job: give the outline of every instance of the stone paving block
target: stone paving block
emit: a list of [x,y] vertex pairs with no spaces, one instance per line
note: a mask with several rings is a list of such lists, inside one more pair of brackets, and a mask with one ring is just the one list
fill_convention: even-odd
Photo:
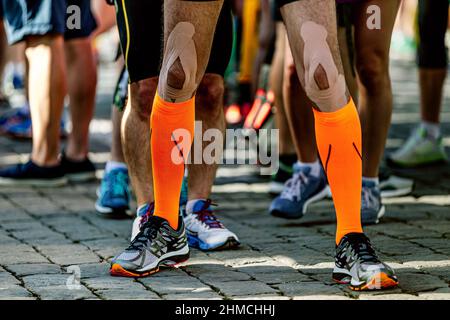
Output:
[[163,299],[168,300],[220,300],[224,299],[222,296],[217,293],[213,291],[207,291],[203,292],[195,292],[187,293],[171,294],[163,295]]
[[54,217],[45,220],[45,223],[50,226],[57,231],[64,234],[69,238],[74,241],[89,240],[93,239],[106,238],[111,236],[110,234],[82,220],[78,217],[71,215],[73,216],[68,216]]
[[327,295],[331,295],[344,296],[344,292],[340,289],[338,285],[326,285],[322,283],[318,282],[292,282],[277,285],[276,286],[284,295],[288,296],[297,297],[306,296]]
[[87,248],[85,246],[78,244],[54,244],[52,245],[42,245],[38,247],[41,252],[46,256],[53,262],[60,265],[74,265],[100,262],[100,258]]
[[23,300],[36,299],[30,292],[21,286],[17,285],[8,287],[9,288],[3,288],[0,284],[0,300]]
[[62,272],[61,268],[57,265],[48,263],[33,264],[25,263],[27,264],[22,264],[8,265],[8,269],[12,271],[15,275],[21,277],[30,275],[51,274],[57,274]]
[[296,269],[290,267],[284,266],[280,266],[265,264],[250,264],[238,268],[239,271],[246,273],[250,275],[255,279],[261,282],[269,284],[278,284],[287,282],[300,281],[314,281],[306,275],[301,273]]
[[431,275],[415,273],[407,273],[403,274],[401,273],[398,275],[399,279],[399,285],[401,289],[405,292],[410,293],[429,291],[433,291],[437,289],[448,288],[448,284],[442,280],[437,277]]
[[8,272],[4,271],[5,272],[0,272],[0,290],[8,289],[12,287],[16,286],[20,284],[20,281],[18,280],[12,275]]
[[263,294],[261,295],[240,296],[234,296],[233,299],[236,300],[291,300],[291,298],[286,296],[269,294]]
[[101,277],[82,279],[83,283],[92,290],[106,290],[113,289],[134,290],[139,290],[144,289],[144,286],[136,281],[132,278],[114,277],[107,275],[102,275]]
[[416,296],[411,294],[390,294],[386,293],[388,294],[379,294],[375,295],[367,294],[360,294],[359,296],[359,300],[419,300],[421,299]]
[[149,277],[138,280],[142,283],[147,287],[161,295],[166,294],[182,294],[193,293],[208,292],[212,292],[211,287],[207,286],[197,279],[186,275],[184,276],[162,277]]
[[41,300],[81,300],[94,298],[96,297],[93,293],[83,286],[78,289],[69,289],[65,286],[50,286],[46,287],[38,287],[33,289],[33,292],[38,295]]
[[219,290],[223,294],[230,297],[235,296],[257,295],[264,294],[276,294],[277,290],[263,283],[258,281],[251,280],[249,281],[240,281],[220,282],[214,283],[213,286]]
[[99,296],[101,299],[112,300],[162,300],[159,296],[153,292],[145,289],[145,288],[140,289],[136,289],[111,289],[101,290],[95,291],[95,294]]
[[222,265],[201,264],[203,265],[195,265],[187,266],[183,268],[186,272],[194,276],[204,282],[209,283],[214,282],[237,281],[250,280],[250,276],[247,274]]
[[23,244],[12,243],[10,244],[2,244],[0,247],[0,251],[1,263],[5,265],[27,263],[47,263],[48,261],[46,258],[34,250],[31,246]]
[[108,263],[94,263],[90,264],[86,264],[78,265],[80,269],[80,273],[81,279],[94,278],[102,277],[105,276],[109,275],[110,264]]
[[450,300],[450,288],[441,288],[443,289],[438,289],[430,292],[420,293],[419,294],[419,298],[430,300]]

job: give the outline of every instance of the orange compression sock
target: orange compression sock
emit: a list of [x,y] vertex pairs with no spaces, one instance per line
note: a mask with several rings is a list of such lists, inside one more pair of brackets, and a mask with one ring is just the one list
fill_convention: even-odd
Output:
[[320,157],[324,167],[332,193],[337,219],[336,243],[338,244],[343,236],[351,232],[362,232],[360,208],[361,209],[362,170],[361,145],[361,127],[359,117],[354,103],[351,98],[349,103],[340,110],[333,112],[321,112],[314,109],[316,139]]
[[194,134],[195,112],[195,96],[188,101],[177,103],[166,102],[157,93],[154,100],[151,118],[151,138],[153,182],[155,201],[155,215],[166,219],[174,230],[178,230],[179,206],[179,200],[186,159],[189,154]]

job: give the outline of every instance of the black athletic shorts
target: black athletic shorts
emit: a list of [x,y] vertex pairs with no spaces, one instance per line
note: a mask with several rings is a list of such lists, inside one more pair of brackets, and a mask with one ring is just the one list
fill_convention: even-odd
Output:
[[[35,35],[44,35],[54,33],[63,34],[66,40],[88,37],[97,27],[96,21],[92,13],[90,0],[0,0],[2,3],[3,14],[9,43],[13,44],[23,40],[28,36]],[[79,14],[79,20],[75,15]]]
[[445,36],[448,24],[449,8],[449,0],[419,0],[418,7],[419,37],[419,44],[417,52],[417,62],[419,67],[424,68],[437,68],[441,69],[447,67],[448,57],[447,48],[445,42]]
[[[131,83],[141,80],[157,76],[159,75],[163,54],[163,0],[126,0],[122,1],[116,1],[117,11],[117,20],[122,50],[124,54],[127,67]],[[223,6],[218,22],[212,47],[209,63],[205,73],[211,73],[218,74],[223,76],[230,60],[233,40],[233,26],[230,3],[226,0]]]

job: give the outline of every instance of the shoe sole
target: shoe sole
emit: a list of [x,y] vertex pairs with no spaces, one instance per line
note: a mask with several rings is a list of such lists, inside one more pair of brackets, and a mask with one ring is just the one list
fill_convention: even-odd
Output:
[[272,195],[279,195],[283,191],[284,185],[285,184],[277,182],[272,181],[269,185],[269,193]]
[[[239,246],[241,244],[240,243],[236,238],[231,236],[227,238],[225,242],[216,245],[212,247],[206,247],[206,244],[198,239],[192,236],[188,235],[188,242],[190,247],[198,249],[202,251],[216,251],[228,249],[233,249]],[[201,245],[204,244],[204,246]]]
[[29,187],[50,188],[59,187],[67,185],[68,181],[69,180],[65,177],[60,177],[62,178],[52,179],[42,179],[38,180],[30,179],[16,179],[4,178],[0,178],[0,186],[7,186],[12,187],[10,186]]
[[125,219],[130,218],[133,216],[131,211],[128,207],[112,209],[110,208],[101,206],[96,203],[95,202],[95,207],[96,213],[100,216],[104,218],[111,219]]
[[398,286],[398,280],[394,279],[390,277],[385,273],[383,272],[379,272],[381,273],[376,274],[367,282],[360,285],[356,286],[350,284],[349,288],[354,291],[365,291],[382,290],[395,287]]
[[448,160],[444,159],[440,159],[418,164],[408,164],[396,162],[397,161],[390,159],[392,158],[387,158],[386,160],[386,164],[391,167],[393,168],[402,169],[409,169],[422,168],[440,165],[444,165],[448,163]]
[[389,277],[386,273],[382,272],[376,274],[367,282],[363,283],[359,285],[352,285],[351,282],[352,276],[348,273],[347,273],[345,269],[338,269],[341,271],[333,271],[332,278],[335,283],[349,285],[349,288],[354,291],[382,290],[394,287],[398,285],[398,280]]
[[413,189],[413,186],[410,186],[412,187],[398,189],[390,190],[381,190],[381,197],[384,198],[389,198],[396,197],[405,196],[411,193]]
[[329,196],[331,193],[329,186],[326,186],[323,190],[306,201],[305,201],[302,212],[301,213],[287,216],[285,213],[278,210],[274,210],[270,212],[272,216],[288,219],[298,219],[304,216],[307,212],[308,206],[315,202],[317,202]]
[[148,270],[140,271],[131,271],[124,268],[119,264],[115,263],[111,266],[110,271],[110,276],[141,278],[146,277],[156,273],[160,271],[160,267],[174,267],[178,264],[182,263],[188,260],[190,255],[188,247],[187,253],[184,254],[171,256],[159,261],[156,267],[152,268]]
[[66,178],[67,177],[69,182],[78,183],[82,182],[86,182],[91,181],[96,179],[96,173],[95,171],[93,172],[86,172],[70,174],[66,174]]

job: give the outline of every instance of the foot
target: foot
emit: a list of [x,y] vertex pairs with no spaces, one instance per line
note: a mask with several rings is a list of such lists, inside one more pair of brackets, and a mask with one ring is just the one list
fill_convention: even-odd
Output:
[[193,208],[187,208],[184,218],[186,226],[188,241],[190,246],[205,251],[237,247],[240,243],[238,237],[232,232],[227,229],[215,216],[211,207],[211,200],[199,200],[193,204]]
[[292,177],[293,173],[292,165],[289,165],[284,163],[280,160],[279,164],[279,168],[277,172],[271,177],[271,181],[269,185],[269,193],[274,195],[278,195],[282,193],[284,188],[285,183]]
[[335,265],[332,276],[334,281],[344,284],[349,284],[351,289],[356,291],[367,290],[379,290],[393,287],[398,285],[398,280],[393,270],[387,265],[379,260],[368,238],[362,233],[351,233],[344,236],[336,248],[335,261]]
[[61,159],[61,165],[67,178],[68,178],[70,182],[84,182],[92,180],[96,178],[96,169],[93,163],[92,163],[87,156],[84,160],[79,161],[75,161],[68,158],[63,151]]
[[136,218],[134,219],[132,228],[131,241],[135,238],[140,231],[142,226],[142,224],[143,226],[147,220],[148,222],[148,218],[153,215],[154,211],[154,202],[152,202],[144,205],[137,209]]
[[393,175],[389,175],[384,177],[380,175],[380,181],[379,186],[381,193],[381,197],[384,198],[396,197],[405,196],[411,193],[413,189],[414,185],[414,181],[411,179],[404,178]]
[[130,209],[129,203],[131,198],[129,184],[128,170],[124,168],[117,168],[105,173],[97,193],[98,198],[95,204],[96,211],[106,218],[115,218],[128,217],[127,213]]
[[379,186],[375,182],[363,180],[362,184],[361,205],[361,217],[363,225],[378,224],[379,220],[385,213],[385,208],[382,203],[380,190]]
[[311,174],[311,170],[309,167],[305,167],[294,164],[294,173],[291,179],[286,182],[283,190],[280,196],[279,196],[272,201],[269,211],[271,215],[278,217],[289,219],[294,219],[301,218],[307,211],[309,205],[324,198],[329,194],[329,190],[323,170],[321,170],[319,176],[317,177]]
[[37,165],[31,160],[24,164],[19,164],[0,170],[0,185],[7,186],[23,186],[46,187],[57,187],[65,185],[68,182],[60,165],[49,167],[43,167]]
[[416,167],[430,165],[447,161],[447,157],[441,136],[436,139],[429,136],[424,128],[419,127],[413,131],[413,132],[404,145],[399,149],[390,155],[387,159],[388,164],[399,167]]
[[144,277],[152,274],[158,272],[160,266],[173,266],[181,262],[186,261],[189,257],[189,251],[183,219],[179,218],[179,225],[178,230],[174,230],[165,219],[155,216],[150,216],[146,222],[142,225],[141,229],[128,248],[114,258],[111,263],[110,274],[114,276],[135,277]]

